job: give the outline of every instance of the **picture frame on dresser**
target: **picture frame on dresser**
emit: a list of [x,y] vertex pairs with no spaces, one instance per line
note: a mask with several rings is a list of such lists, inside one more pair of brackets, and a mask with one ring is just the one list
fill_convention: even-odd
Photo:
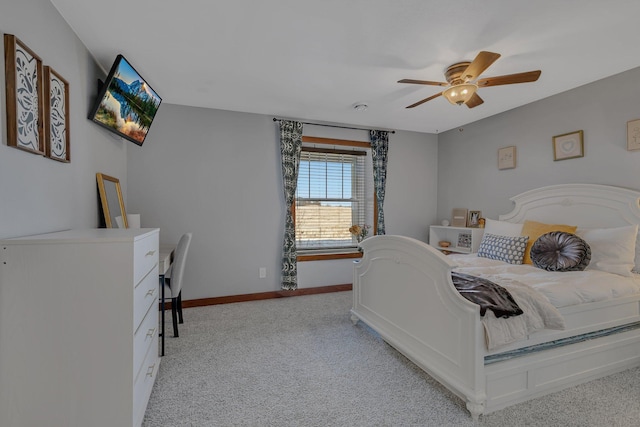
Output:
[[40,57],[13,34],[4,34],[5,68],[7,134],[7,145],[35,154],[45,155],[45,145],[43,131],[43,65]]
[[[102,173],[97,173],[96,177],[103,216],[104,225],[106,228],[129,228],[119,179],[113,177]],[[119,226],[118,220],[122,221],[122,227]]]

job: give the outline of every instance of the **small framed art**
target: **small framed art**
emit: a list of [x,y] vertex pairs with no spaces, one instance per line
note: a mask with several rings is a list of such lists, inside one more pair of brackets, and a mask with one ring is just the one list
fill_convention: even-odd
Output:
[[573,132],[556,136],[553,137],[554,161],[583,157],[584,155],[583,130]]
[[44,155],[43,116],[42,101],[43,97],[42,78],[43,69],[42,60],[30,49],[16,37],[10,34],[4,34],[5,60],[6,105],[7,113],[7,145],[37,154]]
[[451,226],[456,227],[466,227],[467,217],[467,209],[458,208],[454,208],[452,211],[452,217]]
[[508,169],[512,169],[516,167],[516,146],[510,146],[508,147],[500,148],[498,151],[498,169],[501,170]]
[[640,119],[627,122],[627,150],[631,151],[640,150]]
[[471,241],[472,237],[471,233],[459,233],[458,236],[457,248],[463,248],[467,249],[471,248]]
[[467,227],[477,228],[480,224],[480,220],[481,216],[482,216],[481,211],[477,211],[471,210],[468,214],[467,223]]

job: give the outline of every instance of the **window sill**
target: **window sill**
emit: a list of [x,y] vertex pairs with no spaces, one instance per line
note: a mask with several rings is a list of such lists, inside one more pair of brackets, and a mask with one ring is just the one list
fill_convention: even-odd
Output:
[[361,258],[363,253],[357,251],[353,252],[344,252],[322,253],[315,253],[307,251],[306,252],[298,255],[297,258],[298,262],[311,261],[329,260],[342,259],[348,259]]

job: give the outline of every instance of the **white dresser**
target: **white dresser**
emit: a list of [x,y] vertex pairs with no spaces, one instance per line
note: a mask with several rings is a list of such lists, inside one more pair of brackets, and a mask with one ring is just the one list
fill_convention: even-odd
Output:
[[24,427],[51,426],[140,426],[159,367],[158,344],[158,267],[159,229],[89,229],[73,230],[0,241],[0,426]]

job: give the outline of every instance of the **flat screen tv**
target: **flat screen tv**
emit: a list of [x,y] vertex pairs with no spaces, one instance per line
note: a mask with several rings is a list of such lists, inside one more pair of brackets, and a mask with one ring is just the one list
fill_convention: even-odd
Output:
[[89,115],[89,119],[122,137],[136,144],[142,146],[162,100],[157,94],[122,55],[118,55],[105,81],[100,89],[94,106]]

